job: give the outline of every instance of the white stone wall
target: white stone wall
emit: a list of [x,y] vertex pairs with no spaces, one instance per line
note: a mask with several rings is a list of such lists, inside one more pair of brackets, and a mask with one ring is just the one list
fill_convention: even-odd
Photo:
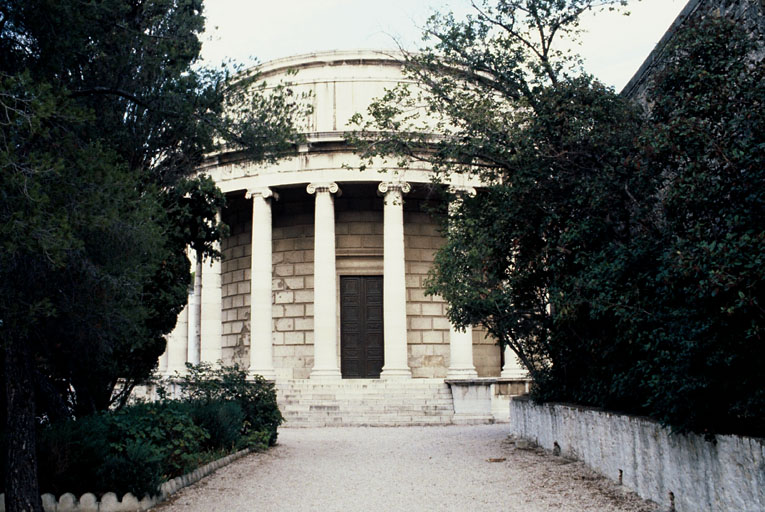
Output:
[[714,443],[705,440],[702,436],[673,434],[667,429],[648,419],[612,413],[595,409],[563,405],[536,405],[527,399],[512,399],[510,407],[510,422],[512,434],[532,441],[549,450],[560,449],[560,454],[581,460],[594,469],[634,490],[643,498],[652,500],[669,509],[674,504],[676,512],[726,511],[757,512],[765,511],[765,440],[728,435],[716,437]]

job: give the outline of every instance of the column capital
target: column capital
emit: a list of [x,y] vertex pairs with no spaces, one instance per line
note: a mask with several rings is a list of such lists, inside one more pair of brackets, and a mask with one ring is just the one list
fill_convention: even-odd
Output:
[[258,187],[254,188],[248,188],[245,194],[245,198],[249,199],[259,195],[263,199],[273,198],[274,200],[278,200],[279,198],[278,194],[268,187]]
[[461,198],[465,196],[474,197],[478,194],[475,187],[460,185],[449,185],[449,192]]
[[382,194],[386,194],[389,192],[394,192],[399,191],[402,193],[407,193],[411,191],[411,185],[404,181],[396,180],[398,181],[383,181],[378,184],[378,191]]
[[311,183],[307,185],[306,189],[308,193],[312,195],[317,193],[324,192],[328,192],[332,194],[338,194],[340,191],[339,186],[334,182],[326,182],[322,183]]

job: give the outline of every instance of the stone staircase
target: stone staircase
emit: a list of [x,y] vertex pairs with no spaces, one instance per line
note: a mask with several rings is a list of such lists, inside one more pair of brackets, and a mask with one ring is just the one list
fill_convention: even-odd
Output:
[[[285,419],[284,427],[364,426],[442,425],[456,423],[465,423],[468,418],[454,419],[454,408],[450,387],[441,379],[413,379],[391,380],[369,379],[346,379],[335,381],[306,380],[280,380],[276,382],[278,404]],[[485,423],[487,418],[481,418],[481,423]]]

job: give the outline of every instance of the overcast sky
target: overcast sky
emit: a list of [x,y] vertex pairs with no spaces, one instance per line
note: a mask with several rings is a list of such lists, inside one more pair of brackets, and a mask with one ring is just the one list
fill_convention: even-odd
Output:
[[[203,56],[207,64],[214,65],[225,59],[232,59],[240,63],[251,64],[254,58],[261,62],[292,55],[338,49],[384,49],[395,48],[394,38],[400,41],[407,50],[419,47],[421,28],[434,9],[440,12],[452,11],[459,19],[471,10],[469,0],[206,0],[207,31],[204,37]],[[606,12],[585,20],[584,25],[589,31],[584,37],[581,52],[586,61],[586,69],[605,83],[620,90],[633,75],[685,4],[687,0],[629,0],[630,17]]]

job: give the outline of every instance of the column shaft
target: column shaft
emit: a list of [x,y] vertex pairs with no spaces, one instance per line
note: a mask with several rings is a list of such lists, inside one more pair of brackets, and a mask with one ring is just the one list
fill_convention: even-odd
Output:
[[182,374],[186,372],[185,364],[187,360],[188,321],[188,305],[179,313],[176,325],[172,332],[167,337],[167,360],[166,375],[172,377],[177,372]]
[[221,345],[222,341],[222,307],[221,284],[221,260],[208,261],[204,266],[202,276],[201,313],[200,357],[201,361],[215,364],[222,359]]
[[337,301],[334,203],[332,194],[340,192],[336,183],[329,184],[310,184],[307,188],[308,193],[316,195],[315,206],[314,265],[314,365],[310,378],[335,379],[342,377],[338,366],[337,333]]
[[190,258],[194,272],[193,292],[189,297],[188,318],[188,347],[187,361],[192,364],[198,364],[200,360],[201,295],[202,287],[202,261],[194,251],[189,249]]
[[506,346],[504,349],[504,364],[501,373],[501,377],[506,378],[515,378],[519,379],[523,378],[527,378],[527,372],[520,364],[516,355],[510,347]]
[[[450,326],[450,365],[447,374],[447,378],[477,378],[477,373],[473,361],[472,331],[472,327],[467,327],[464,332],[457,330],[454,326]],[[458,187],[452,186],[451,190],[455,195],[454,200],[449,204],[448,209],[450,217],[455,215],[461,204],[464,193],[473,197],[476,193],[475,189],[468,187]]]
[[253,199],[251,267],[250,345],[250,375],[260,374],[267,379],[275,379],[273,360],[272,331],[272,218],[270,199],[274,194],[269,188],[248,191],[247,196]]
[[411,371],[408,364],[406,309],[405,261],[403,211],[403,193],[408,192],[411,187],[406,183],[400,182],[396,183],[382,182],[377,189],[384,195],[384,255],[383,260],[384,274],[383,297],[384,321],[384,364],[381,375],[382,378],[411,378]]

